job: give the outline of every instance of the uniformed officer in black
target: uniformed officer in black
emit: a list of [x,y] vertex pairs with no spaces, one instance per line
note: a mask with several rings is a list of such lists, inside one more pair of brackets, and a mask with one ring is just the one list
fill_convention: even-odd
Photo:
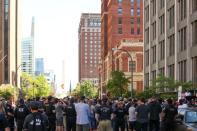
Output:
[[176,127],[175,126],[175,118],[178,113],[177,109],[173,104],[173,103],[172,99],[169,99],[167,100],[168,104],[164,109],[162,112],[164,115],[164,117],[161,123],[161,131],[174,131]]
[[124,105],[123,101],[119,101],[117,105],[117,107],[114,111],[113,114],[114,112],[115,117],[114,122],[115,120],[115,125],[114,129],[115,127],[114,131],[119,131],[119,128],[121,128],[121,131],[124,131],[125,129],[125,121],[126,123],[125,117],[127,114],[125,107],[124,109]]
[[103,98],[101,106],[97,108],[96,113],[96,118],[98,122],[99,120],[98,131],[112,131],[111,120],[112,112],[113,114],[111,106],[108,104],[107,103],[108,99],[107,101],[107,98]]
[[56,115],[54,103],[54,98],[51,96],[49,96],[47,100],[47,101],[44,106],[44,110],[48,118],[49,122],[49,127],[48,131],[55,131],[56,129]]
[[24,131],[47,131],[49,126],[49,122],[47,116],[43,114],[42,114],[38,111],[39,105],[36,101],[34,101],[30,103],[31,113],[32,111],[32,113],[28,115],[25,119],[24,123],[23,128]]
[[14,109],[12,105],[12,99],[10,98],[7,102],[6,107],[5,105],[6,116],[10,130],[10,131],[14,131]]
[[67,131],[72,131],[70,130],[75,131],[76,131],[76,112],[74,102],[74,98],[71,98],[69,104],[66,106],[65,111],[66,119],[66,123]]
[[25,118],[29,113],[30,115],[30,112],[26,105],[25,104],[23,99],[21,99],[20,98],[19,103],[16,108],[15,111],[15,113],[14,114],[17,126],[17,131],[22,131]]

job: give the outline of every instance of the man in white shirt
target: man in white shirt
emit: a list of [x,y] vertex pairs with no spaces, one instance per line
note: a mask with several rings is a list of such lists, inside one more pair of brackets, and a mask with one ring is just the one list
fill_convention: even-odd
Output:
[[90,129],[90,125],[89,127],[90,122],[89,121],[90,113],[90,109],[88,104],[84,103],[85,98],[83,95],[80,99],[80,102],[76,104],[75,105],[76,112],[77,114],[76,129],[78,131],[89,131]]
[[134,131],[136,127],[136,107],[135,109],[133,102],[130,107],[128,113],[129,111],[129,129],[132,131]]

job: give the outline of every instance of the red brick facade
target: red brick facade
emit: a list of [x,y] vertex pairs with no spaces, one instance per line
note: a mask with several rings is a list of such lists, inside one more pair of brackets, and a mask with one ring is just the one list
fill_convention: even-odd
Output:
[[[127,77],[131,77],[131,73],[133,70],[133,89],[139,92],[143,90],[143,43],[141,42],[132,42],[134,41],[127,39],[129,40],[123,41],[125,42],[121,41],[121,44],[116,48],[118,49],[114,51],[113,55],[113,59],[114,59],[113,63],[115,63],[115,70],[119,70],[124,72]],[[129,64],[130,58],[126,52],[125,52],[121,50],[126,50],[131,55],[133,63],[134,63],[133,66],[131,64],[129,68]],[[131,71],[131,66],[133,67]]]
[[100,36],[101,31],[100,27],[101,25],[100,18],[100,14],[96,14],[90,13],[92,14],[84,13],[83,13],[81,17],[79,28],[79,82],[84,82],[82,81],[88,80],[92,81],[93,84],[97,86],[99,81],[98,65],[100,60],[101,60],[101,45],[100,41],[101,35]]
[[[102,70],[100,71],[101,75],[100,80],[100,86],[104,88],[110,76],[112,70],[114,70],[112,64],[112,48],[116,47],[120,42],[123,39],[137,39],[141,41],[143,41],[143,0],[133,0],[134,1],[132,4],[132,0],[105,0],[101,0],[102,5],[101,6],[101,46],[102,66]],[[127,59],[123,60],[124,61]],[[126,67],[126,62],[125,65]]]

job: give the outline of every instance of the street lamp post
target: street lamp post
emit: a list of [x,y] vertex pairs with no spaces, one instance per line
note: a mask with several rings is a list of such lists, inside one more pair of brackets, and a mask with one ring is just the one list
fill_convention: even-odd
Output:
[[[126,54],[130,57],[131,61],[131,65],[132,65],[133,65],[133,62],[131,54],[126,50],[122,49],[114,48],[112,48],[112,51],[118,50],[123,52],[128,53]],[[132,66],[131,67],[131,99],[133,96],[133,71]],[[112,64],[113,64],[113,63],[112,62]]]

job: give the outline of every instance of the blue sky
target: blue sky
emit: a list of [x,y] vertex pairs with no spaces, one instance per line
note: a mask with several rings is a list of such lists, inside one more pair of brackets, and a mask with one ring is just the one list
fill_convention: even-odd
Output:
[[54,70],[57,76],[57,83],[59,87],[62,82],[62,61],[65,60],[65,85],[67,90],[69,89],[69,85],[70,79],[72,82],[72,87],[74,88],[78,81],[78,29],[81,13],[100,13],[100,0],[23,0],[22,3],[23,8],[22,9],[22,38],[30,36],[31,24],[31,20],[33,15],[35,18],[35,57],[43,57],[45,64],[45,69],[50,69]]

